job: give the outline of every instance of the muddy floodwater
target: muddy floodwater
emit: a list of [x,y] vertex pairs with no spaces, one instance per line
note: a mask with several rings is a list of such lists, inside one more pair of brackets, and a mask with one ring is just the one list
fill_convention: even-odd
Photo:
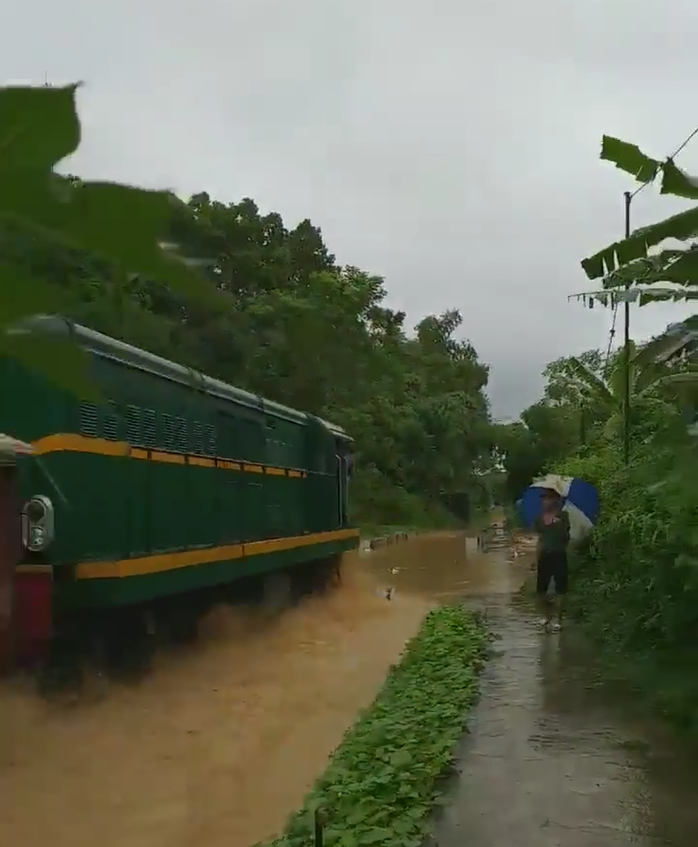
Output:
[[136,687],[112,687],[95,702],[80,703],[70,708],[49,707],[18,686],[5,685],[0,694],[0,828],[2,844],[33,847],[245,847],[277,833],[300,803],[358,711],[371,703],[388,669],[417,630],[429,604],[417,596],[394,604],[380,596],[378,583],[355,562],[347,561],[342,586],[328,596],[311,598],[270,624],[258,615],[220,607],[205,621],[199,641],[191,650],[162,658],[151,676]]
[[624,703],[590,683],[572,628],[555,637],[537,631],[530,606],[517,595],[530,571],[526,555],[514,558],[505,536],[495,537],[487,552],[468,550],[461,532],[425,536],[346,557],[342,585],[327,596],[309,598],[271,623],[255,613],[218,608],[205,622],[195,647],[158,658],[154,672],[137,686],[101,688],[73,706],[51,706],[39,701],[21,680],[0,685],[0,830],[3,844],[41,847],[244,847],[277,834],[312,784],[359,710],[371,702],[390,667],[433,604],[460,600],[484,609],[501,638],[483,679],[483,695],[460,753],[462,775],[452,790],[452,802],[435,825],[440,845],[480,847],[531,845],[694,845],[698,822],[698,760],[660,727],[629,722]]

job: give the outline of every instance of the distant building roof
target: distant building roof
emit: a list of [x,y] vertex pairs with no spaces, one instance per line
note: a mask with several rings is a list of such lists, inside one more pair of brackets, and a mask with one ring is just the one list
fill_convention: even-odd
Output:
[[687,321],[675,322],[667,325],[663,335],[668,336],[675,339],[675,344],[672,345],[657,357],[657,361],[662,362],[669,361],[681,355],[692,355],[698,351],[698,330],[689,326]]

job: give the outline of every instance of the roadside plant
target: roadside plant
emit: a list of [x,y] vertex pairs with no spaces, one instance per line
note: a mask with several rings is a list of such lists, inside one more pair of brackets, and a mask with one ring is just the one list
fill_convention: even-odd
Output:
[[324,836],[327,847],[358,847],[362,845],[381,847],[419,847],[428,833],[429,816],[442,797],[443,779],[453,771],[455,748],[464,731],[468,712],[479,696],[478,675],[485,661],[489,637],[482,620],[461,606],[438,608],[427,615],[418,634],[408,643],[401,661],[392,668],[380,693],[345,736],[324,773],[306,799],[303,808],[290,819],[285,833],[273,843],[273,847],[302,847],[313,843],[314,815],[319,811],[327,824]]

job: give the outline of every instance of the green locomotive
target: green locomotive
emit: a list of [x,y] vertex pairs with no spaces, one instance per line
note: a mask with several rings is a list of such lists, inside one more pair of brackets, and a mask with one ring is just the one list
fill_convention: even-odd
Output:
[[304,563],[328,559],[358,546],[358,531],[348,519],[348,486],[353,464],[352,440],[341,427],[260,397],[55,316],[39,316],[23,325],[23,332],[72,339],[88,353],[99,401],[80,401],[13,359],[0,359],[1,396],[0,429],[32,445],[33,454],[0,467],[0,509],[5,526],[0,543],[0,597],[7,597],[4,619],[0,607],[0,651],[7,655],[35,654],[45,648],[58,621],[88,610],[145,608],[165,598],[185,598],[201,589],[224,589],[249,576],[293,571]]

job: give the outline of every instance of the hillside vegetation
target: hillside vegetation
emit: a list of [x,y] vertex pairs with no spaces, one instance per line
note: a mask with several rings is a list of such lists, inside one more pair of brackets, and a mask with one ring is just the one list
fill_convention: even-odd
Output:
[[[36,311],[60,312],[94,329],[275,400],[340,423],[357,441],[357,474],[352,490],[354,519],[375,525],[436,526],[463,518],[486,497],[476,471],[489,457],[491,435],[488,403],[484,393],[489,371],[470,344],[460,338],[462,318],[456,309],[423,318],[412,332],[403,313],[387,306],[384,279],[352,266],[339,264],[323,240],[321,230],[307,219],[289,227],[277,212],[261,212],[252,199],[221,202],[201,193],[183,202],[172,194],[56,176],[54,168],[80,144],[81,130],[75,106],[75,85],[60,89],[30,88],[0,89],[0,110],[7,142],[0,151],[0,171],[4,188],[0,202],[0,324],[8,325]],[[79,391],[79,367],[69,350],[38,350],[19,335],[1,335],[0,349]]]

